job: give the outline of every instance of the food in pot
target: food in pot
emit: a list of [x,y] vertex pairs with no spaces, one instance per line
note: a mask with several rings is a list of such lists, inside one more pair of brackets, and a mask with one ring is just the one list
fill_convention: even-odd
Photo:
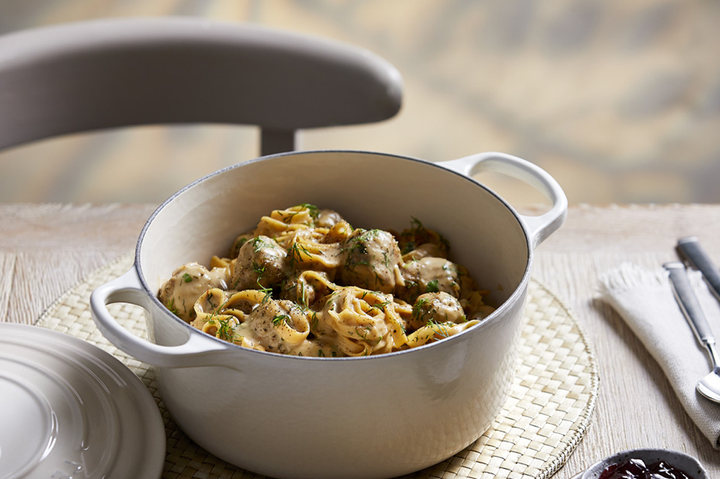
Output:
[[454,335],[478,323],[494,310],[482,300],[487,291],[479,290],[465,268],[448,259],[449,245],[442,236],[413,219],[411,227],[399,233],[375,229],[354,228],[336,212],[305,204],[271,212],[262,217],[255,228],[238,236],[226,257],[213,256],[207,268],[197,262],[180,266],[159,290],[158,297],[169,310],[203,332],[247,348],[300,356],[331,357],[375,355],[416,347]]

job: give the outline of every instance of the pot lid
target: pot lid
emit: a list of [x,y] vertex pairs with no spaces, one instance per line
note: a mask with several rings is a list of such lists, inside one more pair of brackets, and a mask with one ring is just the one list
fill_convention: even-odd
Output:
[[155,401],[141,380],[116,358],[89,343],[62,333],[32,326],[0,322],[0,479],[66,477],[111,477],[121,479],[160,477],[164,463],[166,443],[164,425]]

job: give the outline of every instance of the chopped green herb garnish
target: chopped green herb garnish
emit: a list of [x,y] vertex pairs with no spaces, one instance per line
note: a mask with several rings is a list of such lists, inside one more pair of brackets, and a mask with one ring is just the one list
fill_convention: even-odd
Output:
[[316,206],[311,204],[305,203],[297,206],[308,210],[310,215],[312,219],[317,220],[319,216],[319,208]]
[[168,305],[168,309],[169,309],[171,313],[176,314],[174,315],[179,316],[177,309],[175,305],[175,300],[173,297]]
[[431,327],[435,333],[445,338],[449,337],[450,333],[448,330],[446,325],[442,323],[438,323],[432,319],[426,324]]
[[258,252],[262,249],[264,248],[273,247],[273,245],[268,243],[262,238],[258,236],[253,238],[249,241],[253,246],[253,250],[254,252]]
[[301,244],[299,242],[295,241],[291,246],[288,251],[290,266],[293,267],[295,266],[296,262],[301,262],[303,261],[302,257],[303,253],[308,259],[312,257],[312,253],[305,247]]
[[233,333],[233,329],[231,324],[229,320],[225,319],[226,320],[217,320],[220,324],[216,335],[217,337],[228,341],[232,340]]
[[287,324],[290,319],[291,319],[289,315],[285,314],[280,314],[282,315],[275,315],[272,321],[275,326],[278,326],[283,323]]

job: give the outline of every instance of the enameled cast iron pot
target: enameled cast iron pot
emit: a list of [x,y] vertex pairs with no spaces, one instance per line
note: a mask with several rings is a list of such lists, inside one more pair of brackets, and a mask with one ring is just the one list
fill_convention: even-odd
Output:
[[[183,431],[202,447],[222,459],[246,469],[274,477],[319,478],[357,478],[392,477],[425,468],[450,457],[475,441],[489,426],[505,402],[515,371],[516,349],[535,247],[564,222],[568,202],[559,184],[544,171],[525,160],[499,153],[485,153],[438,164],[401,156],[355,151],[320,151],[282,154],[261,158],[221,170],[187,186],[161,205],[146,223],[137,244],[134,268],[94,291],[91,300],[93,317],[102,333],[121,350],[157,368],[157,380],[165,405]],[[173,315],[156,298],[157,290],[177,266],[193,261],[208,263],[212,254],[225,254],[237,234],[253,228],[261,216],[273,210],[304,203],[336,210],[355,227],[401,230],[409,226],[413,216],[449,239],[453,260],[468,267],[479,286],[493,290],[488,301],[499,308],[478,326],[445,340],[412,350],[365,358],[315,358],[286,356],[241,348],[200,332]],[[551,200],[550,210],[539,216],[524,216],[470,176],[483,170],[493,170],[525,180]],[[106,305],[119,301],[145,307],[150,341],[143,340],[124,329],[110,314]]]

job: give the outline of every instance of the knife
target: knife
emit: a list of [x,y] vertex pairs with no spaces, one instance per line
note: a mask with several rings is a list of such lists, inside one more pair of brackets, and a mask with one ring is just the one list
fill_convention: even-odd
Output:
[[702,247],[697,237],[691,236],[678,239],[677,249],[681,257],[682,257],[694,267],[702,272],[703,276],[718,300],[720,300],[720,272],[710,257]]
[[683,314],[687,320],[700,343],[705,347],[709,344],[714,345],[716,342],[698,299],[693,290],[690,282],[686,274],[685,265],[679,262],[673,262],[663,264],[664,269],[668,271],[673,293]]

